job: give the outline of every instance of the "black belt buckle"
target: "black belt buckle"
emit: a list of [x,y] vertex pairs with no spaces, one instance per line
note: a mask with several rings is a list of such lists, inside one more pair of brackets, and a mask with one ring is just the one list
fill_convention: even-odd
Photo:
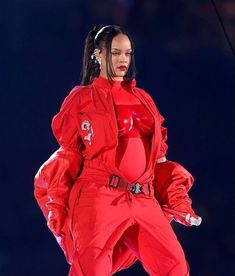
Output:
[[132,187],[131,188],[131,192],[134,194],[138,194],[142,193],[142,186],[138,183],[134,183]]

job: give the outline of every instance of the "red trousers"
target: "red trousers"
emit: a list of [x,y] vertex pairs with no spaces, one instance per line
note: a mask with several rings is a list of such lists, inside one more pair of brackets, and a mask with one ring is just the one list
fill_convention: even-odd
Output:
[[138,258],[146,271],[152,276],[188,276],[189,272],[183,251],[169,223],[165,217],[157,201],[153,195],[149,196],[141,194],[137,194],[112,188],[107,185],[98,185],[92,182],[86,182],[82,187],[78,198],[75,205],[72,217],[72,232],[76,250],[70,269],[69,276],[108,276],[122,269],[129,268]]

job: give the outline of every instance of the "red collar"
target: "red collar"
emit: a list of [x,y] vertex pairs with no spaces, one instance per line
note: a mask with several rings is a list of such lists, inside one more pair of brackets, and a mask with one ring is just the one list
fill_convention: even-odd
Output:
[[123,88],[127,88],[125,89],[131,88],[136,86],[136,80],[134,79],[124,79],[124,81],[111,81],[105,78],[101,77],[95,77],[92,84],[98,87],[100,87],[104,89],[112,89],[110,88],[121,86]]

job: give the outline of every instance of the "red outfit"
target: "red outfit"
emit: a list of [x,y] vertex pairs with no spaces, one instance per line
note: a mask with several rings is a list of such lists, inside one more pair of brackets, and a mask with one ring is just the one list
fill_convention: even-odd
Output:
[[[133,264],[138,258],[150,275],[167,276],[183,276],[189,274],[183,251],[166,217],[170,220],[174,217],[184,223],[184,217],[185,213],[195,214],[191,208],[191,202],[187,193],[191,186],[193,180],[191,174],[178,164],[170,161],[158,164],[157,160],[166,155],[166,130],[162,125],[163,119],[150,96],[145,92],[135,86],[135,81],[127,81],[111,84],[108,80],[101,78],[96,78],[90,86],[76,86],[65,100],[59,113],[53,118],[52,127],[55,136],[61,146],[40,169],[35,179],[35,196],[46,218],[48,218],[48,211],[59,206],[64,208],[68,211],[62,231],[56,238],[65,253],[67,260],[71,265],[70,276],[91,276],[110,275]],[[109,186],[109,177],[114,174],[129,182],[148,183],[152,192],[148,195],[142,193],[136,194]]]

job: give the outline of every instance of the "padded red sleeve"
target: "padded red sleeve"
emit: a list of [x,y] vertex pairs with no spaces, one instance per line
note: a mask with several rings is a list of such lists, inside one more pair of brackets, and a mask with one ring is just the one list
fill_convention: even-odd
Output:
[[189,197],[188,192],[192,186],[194,181],[193,177],[184,167],[177,163],[172,161],[168,161],[161,163],[156,163],[155,170],[155,177],[154,186],[155,196],[160,204],[163,210],[168,217],[175,217],[171,214],[184,214],[188,213],[193,216],[196,216],[191,206],[192,202]]
[[40,168],[35,177],[35,184],[34,195],[46,218],[48,214],[48,209],[51,204],[58,204],[67,207],[68,203],[69,194],[72,186],[81,169],[83,160],[81,151],[82,147],[82,141],[78,133],[76,118],[76,114],[74,111],[74,105],[78,89],[75,87],[63,103],[59,113],[53,118],[52,127],[53,132],[60,146],[60,148],[54,153],[49,158]]

